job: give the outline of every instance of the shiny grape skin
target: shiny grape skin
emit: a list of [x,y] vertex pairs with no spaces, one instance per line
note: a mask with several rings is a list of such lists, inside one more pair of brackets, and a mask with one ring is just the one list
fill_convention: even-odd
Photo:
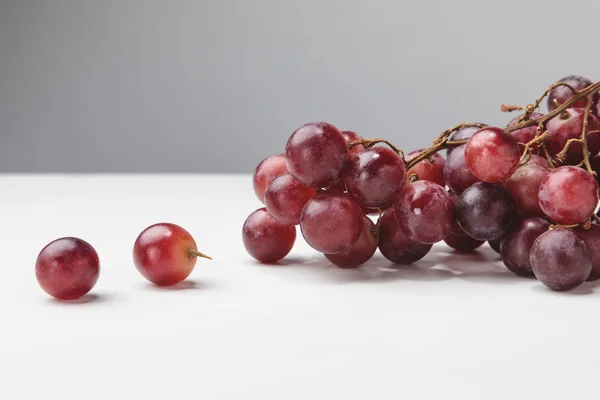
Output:
[[[444,171],[445,161],[444,157],[438,153],[434,153],[429,159],[425,159],[419,162],[407,171],[407,175],[409,178],[412,174],[416,174],[419,180],[425,180],[433,182],[443,187],[446,185],[445,183],[443,171]],[[406,154],[405,161],[408,162],[421,153],[425,149],[418,149]]]
[[[566,110],[558,116],[548,121],[546,128],[551,134],[545,141],[549,154],[553,157],[563,149],[569,139],[577,139],[581,137],[585,113],[583,109],[575,109],[571,108]],[[581,143],[572,143],[569,148],[566,155],[565,162],[571,165],[575,165],[583,160],[583,152]],[[591,157],[595,157],[600,150],[600,132],[595,132],[587,135],[588,150]],[[600,123],[596,117],[590,114],[588,118],[588,132],[591,132],[600,130]]]
[[590,252],[592,259],[592,270],[590,274],[587,279],[587,281],[594,281],[600,279],[600,225],[595,224],[591,224],[590,228],[586,229],[579,227],[574,230],[577,234],[586,244],[590,250]]
[[359,239],[363,226],[363,214],[361,208],[349,195],[335,191],[325,191],[318,194],[308,201],[302,213],[300,223],[301,231],[308,244],[317,251],[326,254],[334,254],[339,253],[347,249]]
[[[537,125],[527,127],[511,132],[511,134],[515,139],[518,143],[522,143],[523,145],[520,145],[520,151],[522,152],[524,148],[523,144],[524,145],[532,140],[536,137],[537,129]],[[521,114],[510,121],[507,127],[513,126],[519,123],[524,114]],[[529,118],[529,120],[533,120],[541,118],[545,114],[537,113],[532,113]],[[534,154],[537,154],[539,151],[539,144],[534,144],[531,148]]]
[[383,215],[380,221],[379,232],[379,248],[383,256],[391,262],[402,265],[411,264],[423,258],[431,249],[433,245],[415,242],[409,238],[399,225],[395,215],[393,209],[388,209]]
[[[362,136],[353,131],[345,130],[343,131],[341,131],[341,132],[345,139],[348,144],[352,142],[355,142],[364,140]],[[365,149],[363,145],[357,145],[350,149],[350,155],[351,155],[355,154]]]
[[377,236],[374,232],[375,228],[373,221],[364,215],[363,220],[363,225],[361,234],[358,240],[347,249],[338,254],[325,254],[325,257],[335,265],[342,268],[356,268],[371,259],[378,247],[378,240]]
[[[547,103],[548,112],[558,108],[554,100],[558,101],[559,105],[563,104],[571,98],[572,98],[574,94],[570,88],[563,86],[555,88],[549,93]],[[593,84],[593,82],[587,78],[579,75],[570,75],[559,80],[557,83],[566,83],[573,87],[576,90],[581,90]],[[581,99],[571,106],[573,108],[585,108],[587,105],[587,99]],[[594,101],[598,102],[598,93],[594,97]]]
[[[454,218],[451,229],[450,233],[443,239],[446,244],[459,252],[466,253],[471,252],[476,249],[483,245],[484,241],[477,240],[472,238],[466,234]],[[454,192],[449,192],[450,195],[455,205],[455,207],[457,203],[459,198]]]
[[543,167],[550,169],[552,167],[551,166],[547,159],[537,155],[533,154],[532,154],[529,159],[528,158],[527,164],[533,165],[533,164],[542,166]]
[[472,174],[480,180],[484,182],[494,183],[503,181],[509,178],[518,167],[521,154],[518,144],[514,137],[500,128],[488,127],[477,132],[468,140],[465,150],[465,159],[468,167]]
[[[460,141],[469,139],[474,134],[481,129],[481,127],[474,126],[472,127],[464,127],[457,130],[450,135],[448,140],[451,142],[454,141]],[[449,146],[447,149],[447,156],[456,148],[460,146]],[[484,124],[480,124],[484,127],[488,126]]]
[[504,239],[501,243],[500,250],[500,254],[505,265],[512,272],[520,276],[534,276],[531,266],[530,259],[530,251],[533,244],[539,236],[548,230],[550,223],[542,218],[533,217],[535,218],[526,218],[518,221],[511,231]]
[[395,202],[394,211],[400,226],[410,239],[417,242],[431,244],[443,240],[450,232],[456,217],[455,207],[453,199],[443,187],[430,181],[417,181],[413,183],[408,183]]
[[285,156],[282,153],[277,155],[269,156],[261,161],[256,168],[253,177],[253,186],[256,197],[264,204],[264,195],[267,187],[272,181],[276,177],[284,173],[288,172]]
[[296,237],[296,230],[295,226],[280,224],[264,207],[251,213],[244,223],[242,231],[242,237],[245,248],[250,255],[261,263],[274,263],[284,258],[292,250]]
[[516,217],[516,209],[514,201],[508,192],[500,184],[496,184],[479,182],[473,185],[462,193],[458,201],[457,216],[460,225],[467,234],[472,237],[479,240],[492,240],[498,238],[508,232],[509,227]]
[[281,223],[288,225],[296,225],[300,223],[300,217],[305,204],[316,194],[316,190],[303,185],[299,182],[288,172],[275,178],[267,188],[265,195],[265,203],[267,211],[277,220]]
[[333,125],[323,122],[314,122],[302,125],[290,137],[286,145],[285,154],[289,171],[297,180],[306,186],[314,188],[325,188],[334,184],[338,181],[347,165],[350,155],[346,140],[340,131]]
[[518,168],[509,179],[504,182],[505,187],[511,195],[515,203],[518,215],[525,217],[532,217],[534,216],[543,217],[544,215],[539,203],[538,198],[539,189],[542,181],[550,172],[550,170],[537,164],[530,164],[528,163]]
[[349,163],[348,168],[344,176],[348,192],[363,206],[371,208],[385,208],[392,205],[404,187],[406,180],[406,169],[404,163],[399,155],[387,147],[373,147],[364,150],[352,156]]
[[176,284],[186,279],[194,269],[198,257],[190,256],[189,252],[197,250],[196,242],[190,234],[183,228],[177,225],[169,223],[159,223],[151,226],[142,231],[136,240],[133,251],[133,257],[136,268],[146,279],[159,286],[168,286]]
[[461,145],[453,150],[448,156],[444,168],[444,179],[448,187],[455,193],[460,194],[466,189],[475,183],[481,181],[473,175],[466,164],[465,157],[465,145]]
[[581,223],[588,219],[595,210],[598,204],[598,185],[593,175],[583,169],[572,166],[563,166],[552,171],[542,180],[538,196],[540,206],[545,215],[552,220],[560,224],[568,225]]
[[80,298],[89,292],[95,285],[99,277],[100,264],[98,255],[92,246],[84,240],[72,237],[65,237],[53,241],[44,247],[38,255],[35,267],[36,278],[41,288],[48,294],[58,299],[65,300],[72,300]]
[[572,229],[552,229],[540,235],[535,241],[531,249],[530,258],[532,269],[537,279],[552,290],[563,291],[572,289],[582,284],[589,276],[592,269],[592,258],[590,250],[584,241]]

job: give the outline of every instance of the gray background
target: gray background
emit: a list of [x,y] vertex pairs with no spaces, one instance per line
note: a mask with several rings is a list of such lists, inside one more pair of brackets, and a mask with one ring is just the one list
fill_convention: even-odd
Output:
[[534,99],[546,86],[566,74],[579,73],[600,80],[600,54],[598,25],[600,2],[596,0],[496,1],[470,0],[399,1],[395,0],[304,0],[300,1],[268,0],[153,1],[147,0],[0,0],[0,172],[251,172],[261,158],[281,151],[289,134],[304,121],[325,120],[368,137],[387,137],[405,150],[426,146],[437,133],[460,121],[481,121],[493,124],[506,123],[509,117],[498,112],[501,102],[524,104]]

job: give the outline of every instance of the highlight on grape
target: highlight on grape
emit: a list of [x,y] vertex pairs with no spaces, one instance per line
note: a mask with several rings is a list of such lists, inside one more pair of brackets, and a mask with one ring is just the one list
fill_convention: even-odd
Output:
[[[527,106],[501,105],[501,111],[520,113],[505,127],[495,127],[482,123],[462,123],[441,133],[429,148],[411,151],[407,154],[384,138],[366,139],[353,131],[342,131],[327,122],[310,122],[296,129],[287,142],[284,153],[265,158],[256,168],[253,179],[255,192],[265,207],[252,212],[243,226],[243,242],[248,253],[261,262],[272,263],[282,259],[291,251],[296,237],[295,225],[299,225],[302,235],[308,244],[335,265],[344,268],[356,268],[368,261],[378,249],[385,258],[396,264],[411,264],[426,256],[434,243],[443,241],[458,252],[471,252],[486,242],[499,253],[506,267],[518,276],[534,277],[551,289],[559,291],[571,290],[584,282],[600,278],[600,217],[595,214],[599,202],[598,177],[600,170],[600,83],[573,74],[559,80]],[[379,215],[375,223],[366,216]]]

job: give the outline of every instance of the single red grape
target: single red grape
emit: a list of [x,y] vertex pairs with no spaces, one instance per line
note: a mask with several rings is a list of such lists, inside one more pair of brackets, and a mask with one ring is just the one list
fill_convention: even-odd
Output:
[[246,251],[257,260],[263,263],[274,263],[284,258],[292,250],[296,237],[296,228],[291,225],[286,225],[279,222],[263,207],[254,211],[246,220],[243,225],[242,234],[243,241]]
[[500,128],[488,127],[477,132],[468,140],[465,150],[465,159],[468,167],[472,174],[480,180],[485,182],[494,183],[503,181],[510,177],[517,168],[519,163],[521,153],[515,138]]
[[48,294],[58,299],[65,300],[72,300],[80,298],[89,292],[95,285],[99,277],[100,267],[99,258],[94,248],[84,240],[72,237],[64,237],[47,244],[38,255],[35,269],[37,281],[42,289]]
[[383,208],[391,206],[401,191],[406,181],[406,169],[404,163],[399,155],[387,147],[373,147],[364,150],[352,156],[347,170],[345,176],[346,186],[349,192],[361,205],[371,208]]
[[373,222],[366,215],[363,219],[363,225],[361,233],[358,240],[347,249],[339,253],[333,254],[325,254],[325,257],[334,264],[342,268],[356,268],[371,259],[378,247],[378,237],[374,231],[375,227]]
[[[546,128],[551,134],[545,141],[549,154],[554,156],[563,150],[569,139],[576,139],[581,138],[584,120],[585,110],[570,108],[547,122]],[[596,117],[590,114],[588,117],[588,131],[587,140],[588,149],[590,157],[594,157],[600,152],[600,131],[600,123]],[[566,154],[565,162],[571,165],[575,165],[579,163],[583,160],[583,152],[582,143],[571,143]]]
[[466,189],[475,183],[481,181],[473,175],[466,164],[465,157],[465,145],[461,145],[453,150],[447,157],[444,169],[444,179],[448,187],[455,193],[460,194]]
[[[548,95],[547,106],[549,112],[557,108],[558,106],[563,104],[574,96],[573,91],[568,87],[564,86],[560,86],[553,89]],[[593,84],[592,81],[585,77],[577,75],[570,75],[559,80],[557,83],[564,83],[568,84],[576,90],[581,90]],[[587,99],[581,99],[571,106],[573,108],[585,108],[587,105]],[[598,93],[594,97],[594,101],[598,102]],[[555,103],[558,102],[558,105]]]
[[564,291],[572,289],[582,284],[589,276],[592,269],[592,258],[590,250],[584,241],[571,229],[552,229],[540,235],[533,244],[530,254],[530,263],[535,276],[545,285],[553,290]]
[[[348,144],[364,140],[362,136],[353,131],[345,130],[343,131],[341,131],[341,132],[345,139]],[[364,150],[364,146],[362,145],[357,145],[350,149],[350,154],[352,155]]]
[[361,208],[349,195],[334,191],[325,191],[318,194],[309,200],[303,210],[300,221],[301,232],[308,244],[316,250],[325,254],[332,254],[339,253],[347,249],[358,240],[363,228],[363,216]]
[[457,209],[457,219],[463,230],[470,236],[479,240],[491,240],[496,239],[508,232],[509,227],[516,217],[516,211],[514,201],[508,192],[499,184],[495,184],[479,182],[464,191],[459,199]]
[[394,211],[399,224],[411,240],[422,243],[435,243],[442,240],[450,233],[452,225],[455,220],[455,207],[452,198],[444,188],[430,181],[417,181],[413,183],[408,183],[395,202]]
[[[445,161],[444,157],[438,153],[434,153],[429,159],[425,159],[419,162],[407,171],[407,176],[411,176],[412,174],[416,174],[419,180],[425,180],[433,182],[443,187],[446,185],[445,183],[443,171],[444,171]],[[406,163],[410,161],[422,152],[425,149],[420,149],[411,152],[406,155],[405,159]]]
[[286,173],[275,178],[267,188],[265,195],[265,203],[267,211],[276,219],[283,224],[292,225],[300,224],[300,216],[305,205],[316,193],[316,190],[303,185],[296,180],[290,173]]
[[578,235],[586,244],[590,250],[592,259],[592,271],[586,281],[594,281],[600,279],[600,225],[596,224],[591,224],[590,229],[576,228],[575,231]]
[[177,225],[169,223],[159,223],[151,226],[142,231],[134,244],[133,255],[135,265],[138,270],[146,279],[159,286],[168,286],[176,284],[186,279],[194,269],[198,257],[211,258],[199,252],[194,239],[185,229]]
[[262,204],[264,202],[264,195],[267,187],[275,177],[287,172],[287,167],[285,157],[283,154],[277,154],[266,158],[259,163],[255,170],[253,177],[253,186],[255,194]]
[[[444,239],[444,241],[447,245],[460,252],[466,253],[471,252],[481,246],[486,242],[472,238],[466,234],[459,224],[455,218],[452,224],[450,233]],[[456,207],[458,202],[459,196],[452,192],[449,193]]]
[[[515,139],[519,143],[524,144],[519,146],[522,153],[524,147],[523,145],[531,141],[536,137],[537,129],[537,125],[533,125],[525,128],[519,129],[515,131],[511,132],[511,134]],[[516,117],[510,121],[507,127],[511,127],[521,122],[524,114],[523,114]],[[545,114],[537,113],[532,113],[529,118],[529,120],[533,120],[541,118]],[[539,149],[539,145],[537,143],[531,146],[533,153],[538,153]]]
[[542,180],[538,196],[540,206],[545,215],[557,223],[568,225],[581,223],[588,219],[595,210],[598,205],[598,185],[593,175],[583,169],[572,166],[564,166],[556,169],[551,172]]
[[408,236],[400,226],[394,213],[393,208],[391,208],[384,213],[381,219],[379,229],[379,248],[383,256],[390,261],[397,264],[411,264],[423,258],[432,248],[432,244],[419,243],[412,240]]
[[544,215],[539,203],[538,198],[539,189],[542,181],[550,172],[550,170],[537,164],[530,164],[528,163],[518,168],[512,176],[505,181],[504,185],[512,197],[515,202],[518,215],[526,217],[531,217],[536,216],[543,217]]
[[287,143],[285,153],[289,171],[300,183],[313,188],[325,188],[334,184],[338,181],[347,165],[350,155],[346,140],[340,131],[333,125],[322,122],[314,122],[303,125],[292,134]]
[[534,165],[539,165],[546,168],[550,169],[551,166],[547,159],[543,157],[533,154],[532,154],[527,162],[527,164],[531,165],[536,164]]
[[[484,127],[488,126],[484,124],[478,124],[482,126],[482,127],[474,126],[467,127],[463,127],[455,131],[450,135],[448,140],[451,142],[466,140],[470,138],[471,136]],[[460,146],[448,146],[447,151],[447,156],[456,148]]]
[[500,246],[500,254],[505,265],[509,270],[518,275],[523,276],[533,276],[530,260],[530,251],[536,239],[542,234],[548,230],[550,223],[542,218],[527,218],[519,221],[505,237]]

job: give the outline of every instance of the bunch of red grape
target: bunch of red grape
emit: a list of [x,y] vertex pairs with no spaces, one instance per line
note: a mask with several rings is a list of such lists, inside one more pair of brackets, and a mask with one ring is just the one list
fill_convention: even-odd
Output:
[[[406,154],[384,139],[366,140],[353,131],[341,131],[331,124],[322,122],[307,123],[293,132],[285,147],[285,153],[266,158],[256,168],[253,179],[255,193],[265,207],[254,211],[243,224],[243,242],[249,254],[262,263],[275,263],[290,253],[295,241],[297,224],[307,243],[337,266],[345,268],[357,267],[369,260],[378,248],[384,257],[396,264],[410,264],[423,258],[436,242],[442,241],[459,252],[473,251],[487,241],[501,256],[506,267],[517,275],[534,277],[553,290],[571,290],[586,281],[600,278],[600,229],[594,213],[599,201],[597,174],[600,170],[600,85],[580,76],[569,76],[552,85],[536,102],[525,107],[503,106],[504,111],[521,110],[522,114],[503,128],[477,124],[461,124],[436,138],[432,147]],[[547,114],[539,113],[540,104],[547,97]],[[375,223],[367,216],[380,214]],[[446,149],[446,160],[439,152]]]

